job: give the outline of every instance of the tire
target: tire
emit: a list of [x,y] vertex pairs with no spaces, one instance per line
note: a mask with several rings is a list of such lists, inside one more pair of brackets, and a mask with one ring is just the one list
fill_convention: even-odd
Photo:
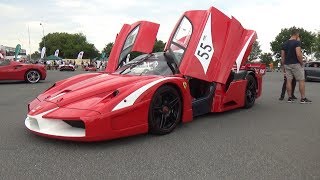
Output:
[[154,134],[163,135],[172,132],[179,122],[180,122],[182,113],[182,103],[180,95],[174,87],[166,85],[165,86],[161,86],[155,93],[150,104],[149,111],[148,124],[149,122],[149,133]]
[[40,75],[39,71],[35,70],[30,70],[26,72],[25,77],[26,82],[34,84],[32,83],[36,83],[39,82],[41,78],[41,73]]
[[250,108],[254,105],[256,97],[257,83],[255,79],[252,75],[247,75],[246,79],[247,81],[247,85],[245,93],[245,104],[244,108]]

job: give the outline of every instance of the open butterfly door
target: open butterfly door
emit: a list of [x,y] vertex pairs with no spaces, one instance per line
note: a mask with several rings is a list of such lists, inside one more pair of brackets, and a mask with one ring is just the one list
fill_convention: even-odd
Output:
[[226,83],[231,70],[236,62],[238,70],[243,63],[244,64],[251,50],[251,47],[256,37],[256,33],[253,31],[244,29],[239,22],[235,18],[227,16],[220,11],[213,7],[208,10],[198,10],[185,12],[176,26],[164,50],[170,52],[177,63],[182,74],[210,82]]
[[123,62],[126,60],[127,55],[131,52],[151,53],[153,49],[154,44],[156,40],[157,33],[160,25],[152,22],[146,21],[139,21],[131,25],[125,23],[117,36],[113,47],[110,54],[107,67],[105,72],[111,73],[115,71],[119,66]]

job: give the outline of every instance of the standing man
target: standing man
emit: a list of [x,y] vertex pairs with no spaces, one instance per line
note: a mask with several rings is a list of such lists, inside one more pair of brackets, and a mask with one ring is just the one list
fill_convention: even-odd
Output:
[[286,73],[287,81],[286,85],[288,96],[288,102],[294,102],[294,100],[292,96],[292,81],[294,77],[299,83],[299,89],[301,96],[301,98],[300,103],[303,104],[308,103],[312,103],[312,101],[306,98],[305,93],[305,81],[303,65],[303,60],[301,48],[301,43],[299,40],[300,36],[298,31],[297,29],[293,29],[291,33],[291,35],[290,39],[283,44],[281,52],[281,61],[283,65],[284,63],[284,70]]

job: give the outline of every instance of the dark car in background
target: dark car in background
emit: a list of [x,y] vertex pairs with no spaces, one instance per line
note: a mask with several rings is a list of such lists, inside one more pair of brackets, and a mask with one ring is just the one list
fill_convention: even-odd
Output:
[[306,63],[304,68],[305,74],[305,80],[308,81],[320,81],[320,61],[312,61],[314,62],[310,62]]

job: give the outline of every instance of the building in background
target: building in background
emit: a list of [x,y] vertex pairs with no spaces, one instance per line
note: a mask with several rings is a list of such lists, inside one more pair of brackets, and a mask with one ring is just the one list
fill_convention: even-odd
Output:
[[[1,45],[2,47],[5,51],[5,59],[9,59],[11,60],[15,58],[15,47],[12,47]],[[21,49],[20,52],[17,57],[18,59],[23,58],[23,59],[27,59],[26,49],[25,51],[25,49]]]

